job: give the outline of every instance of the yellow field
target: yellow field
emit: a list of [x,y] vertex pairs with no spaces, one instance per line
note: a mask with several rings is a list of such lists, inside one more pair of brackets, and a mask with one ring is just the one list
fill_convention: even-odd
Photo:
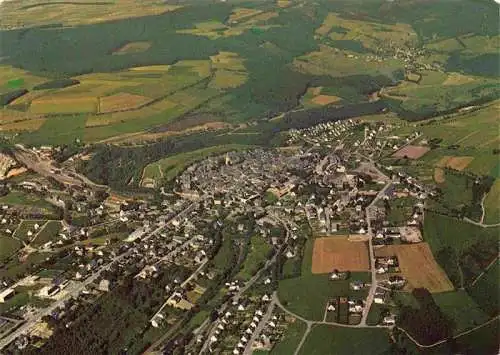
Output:
[[453,285],[446,274],[436,262],[430,249],[427,243],[412,244],[390,245],[375,250],[375,256],[389,256],[396,255],[398,258],[402,275],[407,278],[408,282],[407,286],[409,289],[425,287],[431,292],[443,292],[450,291],[454,289]]
[[0,128],[1,131],[34,131],[39,129],[46,120],[45,118],[39,118],[35,119],[31,119],[17,122],[11,122],[4,124],[1,125]]
[[444,183],[445,181],[445,174],[443,169],[441,168],[435,168],[434,171],[434,175],[433,177],[435,182],[438,183]]
[[32,101],[30,108],[30,113],[43,114],[65,113],[67,114],[74,113],[95,113],[97,109],[98,101],[96,97],[74,96],[60,96],[56,97],[43,97]]
[[262,10],[258,10],[249,8],[234,8],[228,20],[229,23],[233,23],[241,21],[240,20],[248,18],[248,17],[256,15],[262,12]]
[[440,159],[436,165],[438,167],[443,168],[445,167],[460,171],[464,170],[474,159],[474,157],[468,156],[453,157],[451,156],[445,156]]
[[340,101],[341,99],[340,97],[328,95],[319,95],[315,97],[311,100],[311,101],[316,104],[321,105],[326,105]]
[[[334,13],[329,13],[326,17],[322,25],[316,31],[316,35],[323,36],[329,35],[332,40],[349,40],[360,41],[365,47],[375,49],[382,43],[390,41],[403,45],[405,42],[417,40],[417,35],[410,25],[399,23],[389,25],[387,24],[374,23],[349,19],[345,19]],[[346,33],[331,32],[333,27],[340,27],[347,31]],[[371,36],[374,32],[377,36]]]
[[239,71],[245,71],[246,69],[243,63],[244,59],[240,57],[237,53],[230,52],[226,52],[221,51],[216,56],[210,56],[211,61],[212,65],[212,68],[219,69],[223,69]]
[[126,93],[119,93],[114,95],[102,97],[99,100],[99,113],[108,113],[112,112],[130,110],[135,109],[151,101],[153,99],[143,96]]
[[151,43],[146,41],[139,41],[135,42],[131,42],[126,44],[112,53],[114,55],[123,55],[133,53],[138,53],[147,51],[151,46]]
[[243,84],[247,79],[246,73],[237,72],[225,70],[217,70],[215,74],[213,79],[209,82],[209,87],[220,89],[234,88],[239,86]]
[[466,84],[472,82],[476,80],[476,78],[469,76],[464,75],[457,73],[450,73],[448,77],[443,83],[443,85],[459,85]]
[[[2,28],[11,28],[36,26],[53,23],[60,23],[66,25],[70,25],[89,24],[121,19],[161,14],[168,11],[173,11],[183,6],[165,4],[156,0],[123,0],[103,3],[99,5],[94,1],[90,0],[79,0],[77,5],[70,2],[49,3],[36,0],[25,0],[23,1],[8,1],[2,3]],[[88,6],[84,6],[83,3],[88,3]]]
[[165,72],[168,71],[171,66],[169,65],[150,65],[152,66],[147,66],[133,67],[128,70],[132,71],[149,72],[149,71],[153,72],[157,72],[157,71],[161,72]]
[[347,271],[368,271],[370,267],[367,243],[363,241],[350,241],[348,237],[340,236],[335,237],[315,238],[313,250],[312,267],[311,272],[314,274],[330,273],[335,269]]
[[281,8],[285,8],[290,6],[292,3],[292,1],[288,0],[277,0],[277,6]]

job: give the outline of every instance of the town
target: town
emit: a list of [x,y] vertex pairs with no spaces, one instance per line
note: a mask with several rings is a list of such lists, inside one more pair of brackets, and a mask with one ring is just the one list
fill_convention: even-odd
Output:
[[[212,156],[191,165],[176,178],[172,192],[162,189],[154,202],[114,194],[93,185],[66,183],[66,176],[78,182],[78,174],[63,164],[54,175],[54,169],[45,169],[46,175],[33,173],[18,183],[11,179],[1,187],[14,203],[2,205],[1,236],[21,246],[4,262],[19,265],[3,275],[0,302],[2,306],[1,348],[12,350],[41,345],[54,335],[72,327],[75,316],[125,282],[155,288],[150,305],[148,326],[152,331],[166,334],[187,318],[190,336],[184,339],[184,347],[192,353],[219,353],[248,354],[257,349],[271,349],[285,334],[294,318],[309,324],[329,324],[357,328],[394,328],[397,317],[396,299],[399,292],[420,287],[442,291],[452,288],[422,238],[421,230],[426,200],[437,195],[435,187],[426,185],[401,171],[374,162],[373,158],[403,149],[420,137],[418,132],[401,138],[392,136],[388,125],[349,120],[322,124],[303,130],[290,130],[286,147],[274,149],[251,149]],[[147,345],[141,350],[155,351],[176,345],[163,336]],[[314,305],[310,305],[298,288],[319,284]],[[28,152],[49,163],[54,150],[48,148]],[[427,260],[425,273],[417,262],[423,258]],[[19,203],[19,199],[33,199],[29,205]]]

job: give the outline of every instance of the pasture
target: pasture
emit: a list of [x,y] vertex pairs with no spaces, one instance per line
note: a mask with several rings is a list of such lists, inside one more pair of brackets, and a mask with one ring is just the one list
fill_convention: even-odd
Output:
[[274,345],[270,352],[270,355],[286,355],[293,354],[301,339],[306,329],[305,323],[298,319],[294,318],[287,317],[287,328],[281,339]]
[[22,243],[20,241],[9,236],[4,235],[0,235],[0,262],[3,261],[8,258],[12,255],[22,247]]
[[244,281],[249,280],[264,264],[268,258],[272,248],[260,234],[256,234],[250,238],[250,244],[248,250],[247,255],[244,261],[241,269],[235,277],[240,278]]
[[497,315],[499,311],[500,297],[500,285],[498,277],[500,273],[500,262],[497,260],[483,276],[472,286],[467,289],[468,293],[483,310],[491,316]]
[[[42,220],[23,220],[19,225],[15,231],[13,236],[27,243],[31,241],[35,236],[39,232],[46,221]],[[27,234],[31,233],[31,235]]]
[[59,233],[62,228],[61,222],[57,221],[49,221],[43,225],[30,244],[35,247],[41,246],[46,243],[50,241],[55,241],[58,237]]
[[493,224],[500,223],[500,179],[496,178],[495,182],[486,196],[484,202],[485,214],[484,223],[489,224]]
[[375,256],[387,256],[396,255],[399,260],[401,272],[403,276],[407,278],[408,282],[408,289],[419,288],[426,288],[433,293],[453,290],[453,285],[450,281],[445,273],[437,263],[427,243],[420,243],[416,244],[411,244],[391,245],[376,249]]
[[301,355],[365,355],[382,354],[388,352],[390,348],[390,341],[388,332],[384,329],[375,329],[377,328],[364,329],[346,328],[329,325],[315,325],[312,329],[299,353]]
[[333,237],[316,238],[314,243],[311,272],[315,274],[331,273],[334,269],[350,271],[368,271],[370,267],[369,263],[368,248],[366,242],[349,241],[348,237],[338,236]]
[[58,116],[47,118],[37,131],[26,133],[21,133],[17,138],[19,142],[30,145],[56,145],[69,144],[73,143],[77,140],[83,140],[86,117],[85,115],[75,115],[71,116]]
[[482,311],[473,299],[463,290],[458,290],[458,291],[438,293],[434,293],[433,296],[434,300],[444,314],[455,322],[454,333],[456,334],[474,327],[485,322],[489,319],[488,315]]

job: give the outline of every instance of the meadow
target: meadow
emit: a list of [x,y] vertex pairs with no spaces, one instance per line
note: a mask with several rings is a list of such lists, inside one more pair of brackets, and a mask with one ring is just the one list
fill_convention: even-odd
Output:
[[35,237],[30,244],[35,247],[38,247],[50,241],[55,241],[58,237],[62,227],[61,223],[58,221],[49,221],[43,225],[38,233]]
[[454,321],[454,333],[457,334],[463,331],[470,329],[487,321],[489,317],[464,290],[459,290],[457,291],[440,293],[436,293],[432,295],[436,303],[444,314]]
[[472,286],[467,289],[468,292],[471,296],[484,311],[491,316],[494,316],[498,314],[498,305],[500,301],[500,287],[498,281],[498,277],[500,270],[500,264],[497,260],[483,276]]
[[495,182],[490,190],[486,196],[484,203],[485,213],[484,224],[495,224],[500,222],[500,179],[496,178]]
[[294,353],[294,352],[300,341],[306,329],[305,323],[297,319],[293,318],[287,322],[287,328],[283,336],[273,347],[270,352],[270,355],[286,355]]
[[349,355],[353,354],[366,355],[380,355],[386,353],[390,347],[389,334],[383,329],[362,329],[344,328],[327,325],[315,325],[312,329],[299,353],[305,355]]
[[3,261],[11,256],[22,247],[22,243],[20,241],[9,236],[4,235],[0,235],[0,261]]
[[249,280],[264,264],[268,258],[272,248],[262,236],[259,234],[250,238],[250,246],[249,244],[247,255],[244,261],[241,269],[235,277],[240,278],[244,281]]

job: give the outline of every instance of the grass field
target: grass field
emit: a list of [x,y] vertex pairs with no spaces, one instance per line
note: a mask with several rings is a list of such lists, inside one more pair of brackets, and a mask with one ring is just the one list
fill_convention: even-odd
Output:
[[97,111],[98,102],[96,97],[74,96],[65,96],[60,95],[56,96],[46,96],[32,100],[30,107],[30,112],[36,114],[66,114],[89,113],[96,113]]
[[46,207],[51,206],[45,201],[40,199],[26,193],[18,191],[12,191],[4,196],[0,197],[0,203],[8,205],[25,205],[39,207]]
[[457,219],[428,212],[425,216],[423,233],[424,239],[429,245],[431,249],[434,253],[445,247],[451,247],[458,250],[464,250],[481,239],[492,239],[497,237],[500,229],[498,228],[482,228],[474,225]]
[[468,291],[471,296],[481,308],[491,316],[499,314],[500,294],[500,283],[498,277],[500,273],[500,264],[497,260],[492,266],[473,286],[468,289]]
[[496,179],[495,182],[488,193],[484,201],[485,214],[484,223],[489,224],[493,224],[500,223],[500,179]]
[[137,108],[151,101],[151,99],[147,97],[139,95],[135,95],[127,93],[119,93],[114,95],[101,97],[99,100],[99,113],[106,113],[118,111],[132,110]]
[[268,256],[272,248],[260,234],[256,234],[251,238],[248,253],[246,258],[241,269],[236,276],[237,277],[242,279],[245,281],[249,280],[262,266],[268,258]]
[[2,261],[6,259],[22,247],[22,243],[19,241],[13,238],[8,236],[0,235],[0,261]]
[[[18,238],[26,242],[28,242],[32,239],[34,238],[36,233],[41,230],[41,227],[45,224],[45,220],[25,220],[20,223],[14,234],[14,237]],[[33,235],[29,236],[27,235],[30,230],[32,234]],[[38,230],[35,230],[35,225],[38,225]]]
[[445,273],[436,262],[430,248],[427,243],[416,243],[418,244],[394,245],[390,245],[375,250],[375,256],[386,256],[397,255],[399,260],[402,275],[406,277],[408,281],[408,286],[410,289],[423,287],[434,293],[437,292],[443,292],[453,290],[453,286]]
[[[329,274],[312,274],[312,261],[314,239],[308,239],[305,245],[300,277],[281,280],[278,287],[278,294],[281,302],[289,309],[295,313],[307,319],[314,320],[322,320],[327,302],[337,296],[347,296],[351,295],[361,298],[366,297],[368,291],[351,291],[349,288],[349,280],[341,281],[333,281],[329,280]],[[367,272],[351,272],[351,280],[357,280],[369,282],[371,275]]]
[[335,237],[317,238],[314,242],[312,267],[310,271],[314,274],[319,274],[330,273],[335,269],[353,271],[369,271],[369,263],[368,248],[366,242],[352,242],[348,240],[348,237],[336,236]]
[[282,339],[278,343],[274,345],[270,352],[271,355],[286,355],[293,354],[301,339],[306,329],[305,323],[297,319],[293,319],[288,322],[287,330],[284,334]]
[[460,290],[454,292],[434,293],[433,297],[436,303],[445,315],[452,319],[455,324],[454,331],[455,334],[472,328],[487,321],[489,318],[487,314],[483,311],[465,291]]
[[309,335],[298,354],[305,355],[379,355],[387,353],[390,347],[389,335],[385,329],[364,329],[344,328],[326,325],[315,325]]
[[174,11],[182,6],[159,3],[154,0],[122,0],[119,2],[111,2],[81,1],[75,2],[67,1],[53,2],[55,3],[45,2],[41,3],[33,0],[18,2],[7,2],[3,4],[2,12],[6,19],[2,23],[2,28],[15,28],[21,25],[29,27],[58,23],[71,26],[76,25],[89,24],[128,18],[141,16],[156,15],[169,11]]
[[58,145],[74,143],[77,139],[83,140],[86,117],[85,115],[73,115],[75,116],[63,117],[61,116],[48,118],[37,131],[33,132],[20,134],[17,138],[19,141],[29,145]]
[[47,242],[53,241],[57,238],[60,231],[61,231],[62,227],[61,223],[58,221],[48,221],[36,236],[36,238],[32,241],[31,245],[36,247],[37,246],[41,246]]

